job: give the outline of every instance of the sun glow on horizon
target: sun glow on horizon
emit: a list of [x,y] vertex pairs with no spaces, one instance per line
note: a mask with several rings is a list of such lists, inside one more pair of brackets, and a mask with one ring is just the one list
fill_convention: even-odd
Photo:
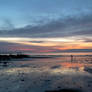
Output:
[[[75,39],[75,37],[71,37],[67,38],[68,37],[64,38],[25,38],[21,37],[23,38],[18,37],[20,38],[16,37],[7,37],[9,38],[0,37],[0,42],[4,42],[17,44],[25,46],[25,47],[25,48],[19,47],[21,48],[15,48],[15,47],[12,49],[17,50],[15,49],[19,50],[18,49],[22,51],[22,50],[25,51],[36,51],[37,50],[36,47],[44,47],[42,48],[46,47],[48,49],[43,49],[41,50],[40,48],[39,52],[52,52],[57,50],[60,51],[58,50],[62,51],[60,50],[64,51],[62,50],[75,49],[92,49],[92,42],[89,43],[84,41],[85,40]],[[26,46],[30,46],[28,47],[33,46],[36,48],[32,49],[34,48],[30,49],[32,48],[27,48]]]

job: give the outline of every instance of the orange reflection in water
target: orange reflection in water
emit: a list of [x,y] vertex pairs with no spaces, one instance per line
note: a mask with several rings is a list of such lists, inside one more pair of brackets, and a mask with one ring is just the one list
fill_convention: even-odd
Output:
[[87,64],[75,63],[68,62],[65,62],[61,63],[62,66],[67,68],[76,67],[82,67],[86,65]]
[[67,62],[63,62],[59,64],[64,68],[76,68],[80,70],[80,71],[84,71],[85,67],[92,67],[92,64],[79,63]]

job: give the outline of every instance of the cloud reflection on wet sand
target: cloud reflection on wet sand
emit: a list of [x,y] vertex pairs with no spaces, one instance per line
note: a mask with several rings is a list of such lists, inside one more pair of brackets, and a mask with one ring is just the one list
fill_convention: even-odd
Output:
[[76,89],[83,90],[83,92],[90,92],[92,89],[92,73],[90,73],[86,70],[88,66],[91,70],[92,64],[81,62],[83,63],[73,62],[65,62],[63,61],[59,58],[56,59],[54,58],[51,59],[34,59],[27,61],[18,61],[12,63],[14,64],[10,66],[12,67],[8,67],[5,69],[1,69],[0,72],[0,90],[1,90],[0,92],[10,92],[8,91],[15,92],[45,92],[47,90],[51,90],[68,89]]

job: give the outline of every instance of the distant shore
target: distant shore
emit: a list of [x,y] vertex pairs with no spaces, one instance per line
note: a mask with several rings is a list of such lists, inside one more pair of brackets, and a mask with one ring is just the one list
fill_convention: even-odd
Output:
[[2,60],[6,61],[5,60],[17,59],[28,58],[30,57],[28,55],[20,54],[6,54],[4,55],[0,55],[0,61]]
[[[48,58],[61,57],[70,57],[71,55],[32,55],[28,54],[30,55],[26,54],[0,54],[0,61],[7,61],[13,59],[18,59],[31,58]],[[84,56],[90,56],[88,57],[92,56],[92,55],[72,55],[74,56],[81,56],[79,57]]]

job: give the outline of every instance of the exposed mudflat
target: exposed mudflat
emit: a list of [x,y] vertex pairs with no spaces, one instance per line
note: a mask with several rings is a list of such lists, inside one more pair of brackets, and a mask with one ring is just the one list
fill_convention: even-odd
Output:
[[16,61],[9,61],[12,62],[7,64],[9,65],[5,66],[5,67],[1,65],[0,68],[0,92],[91,92],[92,90],[92,62],[90,58],[88,60],[90,61],[87,61],[82,57],[78,59],[77,59],[73,62],[71,62],[67,60],[62,57],[58,57],[56,58],[43,58],[37,59],[37,58],[25,60],[21,61],[22,60]]

